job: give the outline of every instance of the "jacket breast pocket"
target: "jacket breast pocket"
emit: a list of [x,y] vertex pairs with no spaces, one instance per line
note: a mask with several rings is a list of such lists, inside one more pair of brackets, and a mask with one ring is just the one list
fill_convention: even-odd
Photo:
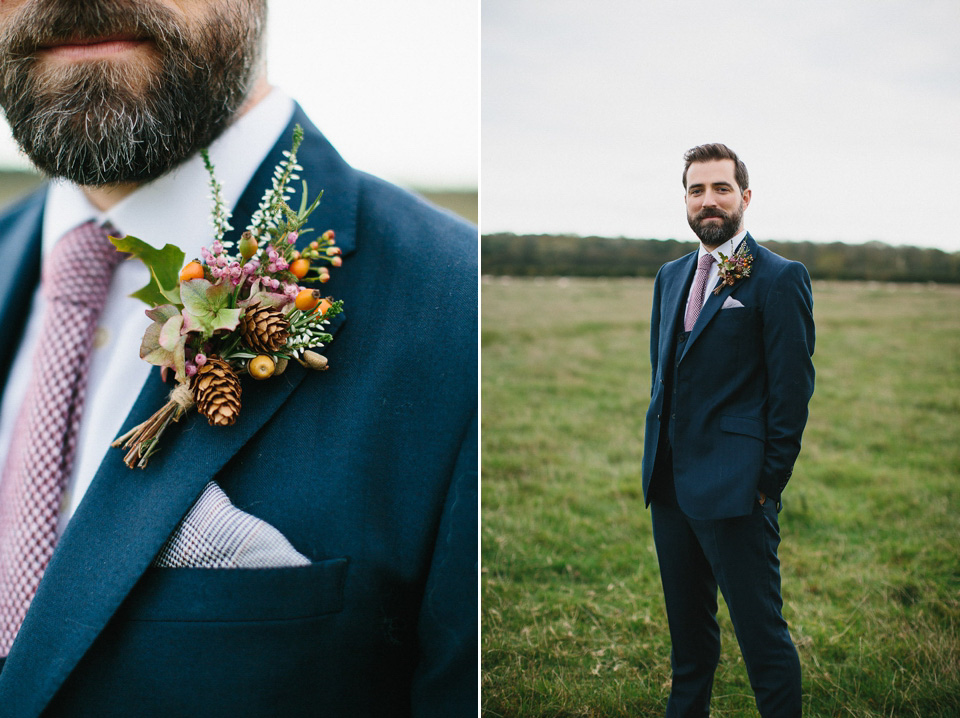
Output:
[[755,364],[762,344],[760,316],[755,307],[746,306],[719,310],[704,331],[704,335],[709,334],[711,343],[708,353],[718,353],[721,358],[725,358],[737,364]]
[[256,569],[153,568],[147,570],[121,609],[122,619],[130,621],[179,622],[203,621],[212,622],[271,621],[311,618],[341,611],[348,564],[348,558],[337,558],[295,567]]
[[[350,645],[365,657],[378,652],[355,624],[344,596],[348,559],[340,558],[297,567],[254,569],[150,568],[65,682],[49,710],[48,715],[156,718],[193,715],[209,718],[238,718],[242,716],[311,716],[352,691],[347,676],[355,680],[356,673],[343,673]],[[345,710],[334,711],[338,715],[352,714]]]

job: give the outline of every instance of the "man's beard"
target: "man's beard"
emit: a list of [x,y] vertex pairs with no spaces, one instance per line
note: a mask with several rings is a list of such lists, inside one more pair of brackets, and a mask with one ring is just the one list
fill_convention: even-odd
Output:
[[[220,4],[200,22],[186,22],[151,0],[36,0],[10,19],[0,38],[0,100],[19,146],[43,173],[85,185],[148,181],[164,174],[216,138],[230,122],[248,94],[257,69],[266,11],[264,0],[236,0]],[[117,36],[147,37],[155,44],[156,56],[134,62],[105,60],[78,62],[57,67],[37,60],[38,49],[68,40]]]
[[[702,210],[694,216],[688,215],[688,224],[699,238],[704,246],[711,249],[718,247],[736,235],[741,225],[744,211],[744,204],[742,200],[739,206],[734,212],[727,214],[718,209],[708,209]],[[704,222],[709,217],[720,217],[720,222]]]

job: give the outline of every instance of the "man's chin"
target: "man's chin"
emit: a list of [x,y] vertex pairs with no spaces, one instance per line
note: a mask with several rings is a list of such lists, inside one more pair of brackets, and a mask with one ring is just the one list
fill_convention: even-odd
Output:
[[721,224],[712,223],[707,225],[700,224],[695,228],[695,232],[703,245],[708,248],[713,249],[722,245],[733,236],[726,227]]

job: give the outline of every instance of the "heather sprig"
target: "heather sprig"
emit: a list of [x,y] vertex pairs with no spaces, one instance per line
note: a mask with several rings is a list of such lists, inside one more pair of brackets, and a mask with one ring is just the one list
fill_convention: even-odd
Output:
[[291,151],[283,151],[284,159],[275,168],[271,187],[266,190],[257,209],[251,217],[251,221],[247,228],[254,237],[258,239],[265,234],[267,230],[276,228],[282,217],[283,207],[290,199],[291,190],[288,186],[290,182],[300,178],[295,172],[304,170],[302,166],[297,163],[296,156],[303,138],[303,129],[298,123],[294,129]]
[[222,187],[216,177],[214,167],[210,159],[208,150],[204,147],[200,153],[209,176],[209,182],[211,190],[211,199],[213,200],[212,223],[215,230],[215,240],[228,248],[232,247],[232,243],[223,241],[225,234],[233,229],[229,223],[232,213],[225,203],[222,196]]

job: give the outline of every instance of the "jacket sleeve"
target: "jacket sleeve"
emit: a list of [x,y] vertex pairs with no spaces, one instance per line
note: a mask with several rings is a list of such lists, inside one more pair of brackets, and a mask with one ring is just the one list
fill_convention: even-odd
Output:
[[814,368],[812,360],[815,338],[813,315],[813,298],[810,278],[804,266],[797,262],[789,262],[772,284],[763,309],[763,340],[767,373],[767,433],[764,462],[758,488],[777,502],[790,477],[801,446],[801,438],[808,416],[808,404],[814,390]]
[[659,356],[660,308],[660,296],[661,270],[657,275],[654,286],[650,326],[650,354],[651,376],[650,392],[652,397],[656,386]]
[[417,718],[476,715],[478,705],[478,553],[477,542],[478,426],[475,414],[460,448],[446,499],[419,614],[418,629],[420,656],[412,687],[412,715]]

